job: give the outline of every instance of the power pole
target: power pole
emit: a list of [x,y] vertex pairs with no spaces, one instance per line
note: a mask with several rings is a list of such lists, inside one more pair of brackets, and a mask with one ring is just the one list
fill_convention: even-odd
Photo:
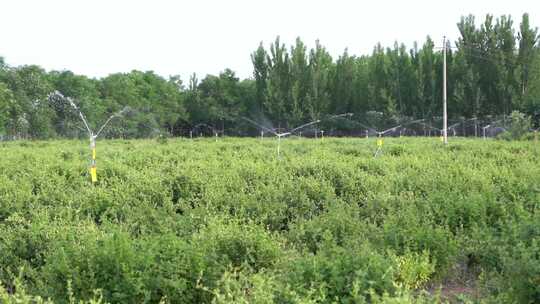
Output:
[[444,35],[443,40],[443,132],[444,144],[448,144],[447,129],[447,90],[446,69],[446,38]]

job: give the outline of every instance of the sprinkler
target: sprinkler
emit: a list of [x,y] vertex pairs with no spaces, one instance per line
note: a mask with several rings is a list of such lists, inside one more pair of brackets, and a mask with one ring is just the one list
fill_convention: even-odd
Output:
[[493,125],[497,124],[502,121],[503,123],[504,121],[504,119],[500,119],[502,120],[498,120],[487,125],[482,128],[483,134],[483,139],[486,140],[487,138],[486,134],[486,130],[492,127],[493,127]]
[[[422,127],[424,132],[424,136],[428,136],[427,135],[431,136],[431,132],[439,132],[440,133],[444,131],[441,129],[436,128],[428,124],[421,122],[424,120],[420,120],[418,121],[414,121],[408,124],[416,123],[420,124]],[[438,133],[434,133],[436,134]]]
[[457,133],[456,128],[460,125],[462,125],[462,128],[463,136],[466,136],[466,131],[465,133],[466,127],[470,122],[474,122],[475,132],[475,136],[479,135],[478,134],[478,118],[474,117],[469,119],[463,120],[448,127],[448,130],[452,130],[453,134],[454,138],[455,137]]
[[[269,128],[262,125],[250,119],[245,117],[241,117],[241,118],[254,125],[262,129],[261,134],[265,131],[275,135],[277,138],[277,158],[280,159],[280,154],[281,138],[290,135],[307,127],[321,122],[322,120],[320,119],[310,122],[304,124],[294,128],[289,131],[283,132],[278,132],[273,128]],[[323,120],[328,120],[336,118],[343,117],[352,116],[352,113],[345,113],[343,114],[333,115]]]
[[205,129],[213,134],[217,137],[217,134],[220,132],[212,126],[204,123],[199,123],[192,128],[190,132],[190,138],[192,138],[193,134],[194,131],[200,133],[198,133],[200,138],[202,138],[205,133],[204,130]]
[[111,115],[99,129],[96,133],[91,129],[83,113],[75,103],[71,97],[66,97],[59,92],[60,91],[56,91],[48,95],[49,100],[53,100],[57,99],[62,100],[67,100],[72,107],[78,112],[79,116],[83,123],[89,136],[91,153],[90,170],[91,179],[92,183],[97,183],[96,151],[96,140],[105,128],[114,118],[119,118],[130,109],[126,107],[120,111],[115,113]]

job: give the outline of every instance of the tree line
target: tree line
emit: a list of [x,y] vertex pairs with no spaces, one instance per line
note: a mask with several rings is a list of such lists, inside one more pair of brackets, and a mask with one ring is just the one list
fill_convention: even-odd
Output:
[[[5,138],[47,138],[84,136],[84,132],[78,128],[78,119],[71,108],[50,103],[46,96],[56,90],[75,99],[91,124],[99,125],[112,113],[126,106],[134,109],[127,118],[118,121],[106,132],[108,137],[148,137],[160,134],[176,136],[185,135],[196,126],[204,126],[233,135],[252,134],[257,129],[240,117],[248,117],[272,127],[290,128],[306,122],[341,113],[354,113],[354,119],[372,124],[389,125],[408,119],[441,117],[442,105],[443,45],[428,36],[422,45],[415,43],[411,49],[397,42],[390,48],[377,44],[370,55],[351,55],[347,49],[335,59],[318,40],[310,50],[299,37],[289,48],[277,37],[267,48],[262,42],[252,54],[253,76],[242,80],[229,68],[216,75],[208,75],[200,80],[193,74],[185,84],[178,75],[165,78],[150,71],[136,71],[114,74],[98,79],[75,74],[69,71],[47,71],[36,65],[9,67],[0,56],[0,137]],[[480,25],[473,16],[462,17],[457,24],[460,36],[456,41],[447,42],[448,114],[453,119],[502,116],[517,110],[534,117],[540,115],[540,49],[538,28],[532,27],[528,15],[524,14],[517,26],[511,16],[495,17],[489,14]],[[369,117],[378,117],[374,123]]]

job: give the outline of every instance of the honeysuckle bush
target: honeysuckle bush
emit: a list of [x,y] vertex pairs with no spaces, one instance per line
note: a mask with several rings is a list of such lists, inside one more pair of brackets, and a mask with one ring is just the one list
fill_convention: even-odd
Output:
[[123,140],[99,141],[97,146],[98,182],[92,186],[88,172],[89,147],[85,141],[0,142],[0,298],[9,303],[42,302],[65,303],[82,302],[120,303],[405,303],[446,301],[434,291],[448,283],[464,281],[463,276],[474,278],[475,293],[482,301],[532,303],[540,301],[540,214],[540,147],[534,142],[479,140],[452,138],[446,147],[436,138],[385,138],[382,154],[375,158],[376,139],[300,139],[292,137],[281,142],[281,155],[276,157],[276,140],[228,138],[211,139]]

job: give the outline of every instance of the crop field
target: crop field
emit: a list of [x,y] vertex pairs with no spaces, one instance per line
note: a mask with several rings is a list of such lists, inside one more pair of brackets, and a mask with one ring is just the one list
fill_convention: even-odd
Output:
[[374,157],[377,148],[376,139],[309,139],[289,138],[281,141],[280,156],[276,155],[276,139],[198,138],[192,139],[128,140],[103,140],[97,142],[97,183],[91,184],[88,168],[90,153],[87,141],[0,142],[0,302],[37,303],[44,300],[59,303],[247,303],[417,303],[445,302],[540,303],[540,145],[536,142],[514,142],[452,138],[447,148],[436,138],[386,138],[380,154]]

